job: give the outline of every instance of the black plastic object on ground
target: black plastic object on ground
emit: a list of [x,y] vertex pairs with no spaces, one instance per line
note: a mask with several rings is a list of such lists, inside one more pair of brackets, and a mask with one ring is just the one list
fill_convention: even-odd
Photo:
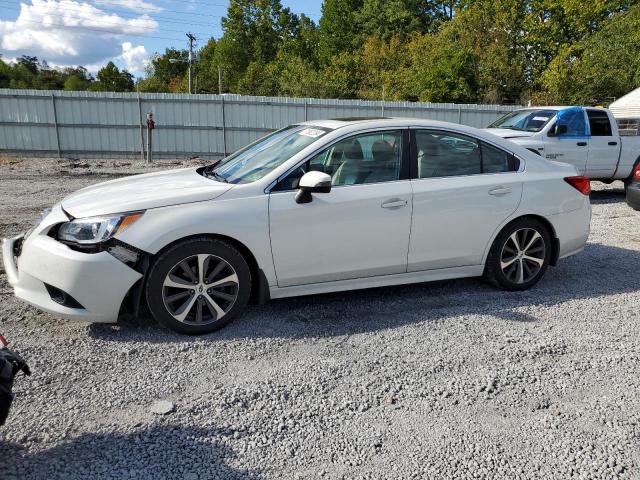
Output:
[[0,335],[0,426],[4,425],[8,415],[13,399],[12,389],[15,377],[19,372],[23,372],[26,376],[32,374],[24,359],[14,352],[3,347],[7,344]]

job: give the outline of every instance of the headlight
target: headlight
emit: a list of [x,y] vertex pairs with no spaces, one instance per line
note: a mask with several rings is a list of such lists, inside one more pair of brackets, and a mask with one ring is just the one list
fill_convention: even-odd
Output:
[[60,225],[57,235],[59,241],[81,244],[95,244],[106,241],[112,237],[117,233],[123,231],[138,220],[142,216],[143,212],[137,212],[118,215],[97,217],[93,217],[78,219]]

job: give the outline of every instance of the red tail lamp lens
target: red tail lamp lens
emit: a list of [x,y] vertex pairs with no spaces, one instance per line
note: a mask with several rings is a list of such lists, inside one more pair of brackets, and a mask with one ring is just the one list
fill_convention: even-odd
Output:
[[564,180],[583,194],[588,196],[591,192],[590,181],[587,177],[583,176],[572,176],[570,177],[565,177]]

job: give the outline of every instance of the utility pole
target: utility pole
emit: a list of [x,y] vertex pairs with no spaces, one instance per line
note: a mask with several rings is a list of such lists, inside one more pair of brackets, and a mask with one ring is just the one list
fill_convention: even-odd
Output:
[[191,33],[187,33],[186,35],[189,40],[189,46],[188,69],[188,75],[189,94],[193,93],[192,92],[192,68],[193,50],[194,42],[196,41],[196,37]]
[[220,96],[222,93],[222,77],[221,68],[222,67],[218,66],[218,76],[219,92]]

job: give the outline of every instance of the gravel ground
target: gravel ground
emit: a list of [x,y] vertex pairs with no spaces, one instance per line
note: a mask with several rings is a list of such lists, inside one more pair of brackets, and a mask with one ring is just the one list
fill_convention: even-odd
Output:
[[[498,291],[477,280],[450,281],[281,300],[251,310],[220,333],[189,339],[158,328],[149,319],[112,326],[88,325],[55,319],[15,300],[4,275],[0,272],[0,330],[29,361],[35,375],[16,381],[17,397],[7,425],[0,429],[0,479],[22,479],[407,478],[640,478],[640,329],[639,324],[640,216],[625,205],[620,183],[605,187],[594,183],[592,233],[586,251],[551,268],[537,287],[521,294]],[[0,166],[0,237],[26,229],[38,212],[77,188],[114,176],[141,170],[142,164],[114,167],[112,162],[21,161],[15,164],[5,159]]]

